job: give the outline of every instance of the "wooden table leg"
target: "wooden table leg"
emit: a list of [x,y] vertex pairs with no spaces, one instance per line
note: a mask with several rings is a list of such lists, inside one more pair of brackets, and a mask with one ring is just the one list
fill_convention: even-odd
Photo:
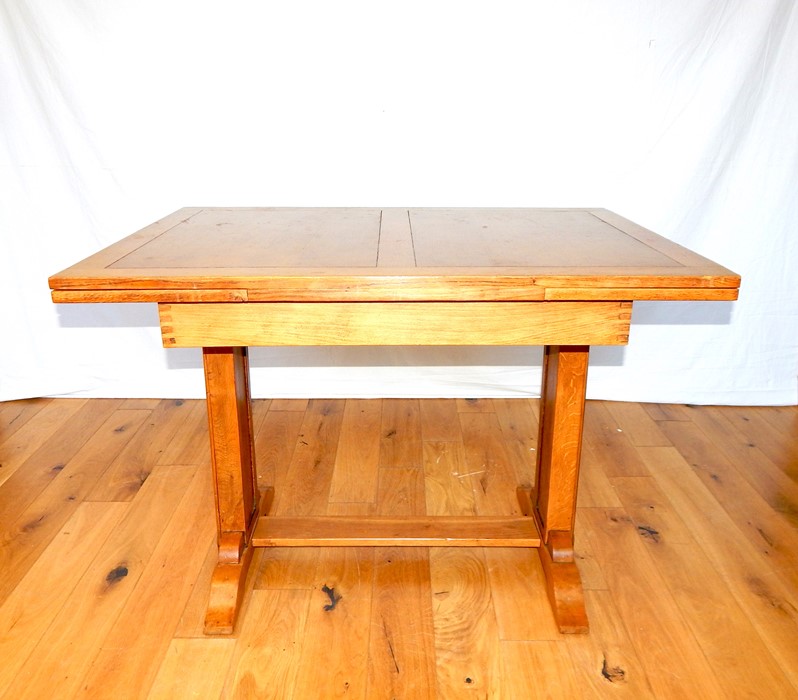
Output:
[[573,536],[585,400],[589,346],[546,346],[544,353],[543,376],[540,410],[540,427],[537,455],[537,473],[534,497],[534,512],[539,524],[542,542],[539,552],[546,578],[548,594],[560,632],[568,633],[583,633],[589,631],[581,581],[573,553]]
[[248,354],[246,347],[203,348],[214,489],[217,517],[219,556],[212,578],[211,589],[205,623],[205,634],[228,634],[232,633],[252,553],[249,541],[258,516],[259,501],[254,456],[249,379]]

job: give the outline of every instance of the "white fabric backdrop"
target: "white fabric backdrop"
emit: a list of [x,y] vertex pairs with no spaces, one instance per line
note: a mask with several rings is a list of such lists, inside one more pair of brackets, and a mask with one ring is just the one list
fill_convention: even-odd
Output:
[[[635,304],[630,346],[593,350],[588,396],[608,399],[704,403],[773,404],[798,403],[798,8],[788,0],[673,0],[667,3],[618,0],[455,2],[210,2],[200,0],[0,0],[0,353],[0,400],[43,395],[201,397],[200,351],[161,349],[154,305],[52,305],[45,278],[71,263],[182,206],[599,206],[609,208],[726,265],[743,276],[741,299],[735,303]],[[462,349],[318,349],[256,349],[252,364],[255,396],[518,396],[539,391],[539,348]]]

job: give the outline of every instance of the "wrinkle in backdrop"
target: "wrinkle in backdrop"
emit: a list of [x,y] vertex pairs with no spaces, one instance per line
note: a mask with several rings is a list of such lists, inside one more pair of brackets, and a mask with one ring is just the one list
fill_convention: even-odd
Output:
[[[636,303],[629,347],[593,349],[588,396],[624,400],[705,403],[772,404],[798,402],[798,196],[798,13],[793,2],[610,2],[382,3],[142,2],[85,0],[72,3],[0,2],[0,274],[3,339],[0,367],[0,400],[42,395],[199,397],[203,389],[199,351],[164,351],[153,305],[52,305],[46,277],[182,206],[604,206],[719,262],[744,276],[738,303]],[[539,348],[260,349],[253,352],[253,394],[261,396],[521,396],[539,392]]]

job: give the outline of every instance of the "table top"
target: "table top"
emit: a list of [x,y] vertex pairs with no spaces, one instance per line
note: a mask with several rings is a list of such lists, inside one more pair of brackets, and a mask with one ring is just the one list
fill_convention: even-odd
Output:
[[50,278],[55,302],[106,302],[329,301],[336,300],[359,301],[734,300],[741,280],[734,272],[604,209],[368,208],[185,208],[170,215]]

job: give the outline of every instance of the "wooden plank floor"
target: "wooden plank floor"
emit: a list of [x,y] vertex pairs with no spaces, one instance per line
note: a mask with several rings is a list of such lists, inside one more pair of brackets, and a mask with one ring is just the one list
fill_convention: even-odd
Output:
[[[257,550],[242,618],[232,638],[203,638],[201,628],[215,548],[204,405],[198,401],[40,399],[0,404],[0,698],[362,698],[798,698],[798,407],[735,408],[588,402],[575,546],[585,586],[592,633],[586,636],[560,636],[551,619],[536,552],[506,549],[341,548]],[[537,401],[496,400],[256,401],[254,414],[260,481],[276,486],[275,512],[284,515],[489,515],[517,513],[513,491],[533,478]]]

